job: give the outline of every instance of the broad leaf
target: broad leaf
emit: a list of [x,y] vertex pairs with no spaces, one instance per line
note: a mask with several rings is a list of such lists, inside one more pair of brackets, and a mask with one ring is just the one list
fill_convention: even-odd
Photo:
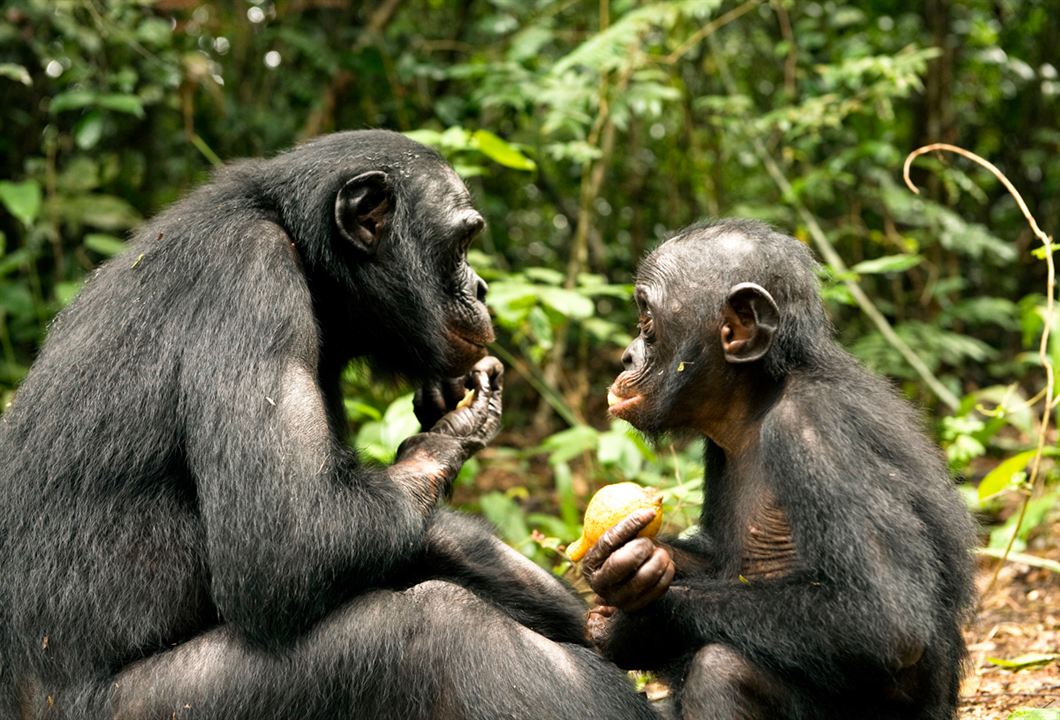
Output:
[[39,214],[42,202],[42,192],[39,184],[33,180],[27,180],[22,182],[0,181],[0,200],[10,213],[18,219],[26,226],[30,226]]

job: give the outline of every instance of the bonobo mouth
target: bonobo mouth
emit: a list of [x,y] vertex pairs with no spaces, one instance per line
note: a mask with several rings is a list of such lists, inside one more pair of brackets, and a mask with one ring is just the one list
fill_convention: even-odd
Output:
[[473,334],[451,329],[446,332],[446,337],[450,345],[450,365],[454,375],[459,375],[468,371],[479,360],[486,356],[488,352],[486,345],[494,339],[492,330],[487,337],[477,333]]
[[616,382],[609,388],[607,400],[608,400],[608,411],[614,417],[619,418],[623,418],[623,413],[627,412],[640,404],[643,400],[643,395],[639,394],[628,395],[628,388]]

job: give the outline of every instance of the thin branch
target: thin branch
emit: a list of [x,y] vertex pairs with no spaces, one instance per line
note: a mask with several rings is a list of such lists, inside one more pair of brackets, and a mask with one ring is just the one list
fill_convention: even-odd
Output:
[[909,173],[913,161],[919,156],[936,151],[948,151],[958,154],[979,164],[991,172],[1004,186],[1008,192],[1012,195],[1033,232],[1048,248],[1051,238],[1041,230],[1021,195],[1004,173],[993,164],[976,154],[961,147],[946,143],[933,143],[919,148],[913,151],[907,156],[903,168],[903,178],[906,184],[913,193],[919,195],[919,189],[912,183]]
[[1054,369],[1048,353],[1049,339],[1054,322],[1056,285],[1052,238],[1042,231],[1019,192],[1000,169],[975,153],[947,143],[935,143],[920,147],[908,155],[903,166],[903,179],[913,193],[919,194],[919,190],[912,182],[909,174],[912,162],[921,155],[935,151],[949,151],[966,158],[985,168],[995,176],[1015,200],[1032,231],[1043,243],[1047,265],[1046,304],[1044,326],[1039,345],[1039,357],[1046,374],[1044,404],[1037,437],[1037,441],[1028,481],[1031,491],[1023,498],[1013,531],[999,560],[983,596],[989,594],[998,579],[1001,568],[1009,557],[1024,520],[1034,490],[1040,482],[1040,469],[1054,404],[1055,384]]
[[762,0],[748,0],[748,1],[713,20],[702,27],[673,52],[661,61],[667,64],[673,64],[706,38],[721,28],[737,19],[761,4]]

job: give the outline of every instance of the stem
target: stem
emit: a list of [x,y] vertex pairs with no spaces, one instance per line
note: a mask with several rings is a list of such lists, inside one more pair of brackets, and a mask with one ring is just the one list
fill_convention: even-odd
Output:
[[1035,489],[1041,484],[1040,471],[1043,453],[1054,405],[1055,385],[1054,369],[1048,353],[1049,338],[1055,319],[1055,293],[1056,285],[1052,238],[1042,231],[1019,192],[1003,172],[990,162],[972,152],[948,143],[933,143],[916,149],[907,156],[903,168],[903,179],[914,194],[919,194],[918,188],[912,183],[909,173],[913,161],[921,155],[935,151],[953,152],[974,162],[985,168],[998,179],[1013,198],[1034,234],[1043,243],[1047,267],[1046,304],[1044,326],[1039,345],[1039,357],[1046,374],[1044,404],[1037,434],[1037,440],[1028,481],[1031,491],[1027,493],[1021,503],[1013,531],[997,564],[983,596],[988,595],[995,585],[1002,567],[1009,557],[1026,515],[1027,508]]

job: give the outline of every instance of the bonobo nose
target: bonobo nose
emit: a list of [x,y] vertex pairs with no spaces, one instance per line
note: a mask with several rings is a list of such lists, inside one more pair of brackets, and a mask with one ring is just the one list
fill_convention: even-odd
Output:
[[641,366],[644,361],[644,347],[643,342],[640,338],[636,338],[625,350],[622,357],[622,362],[625,370],[632,370]]
[[475,280],[476,296],[479,302],[484,302],[488,289],[488,284],[480,277],[476,275]]

